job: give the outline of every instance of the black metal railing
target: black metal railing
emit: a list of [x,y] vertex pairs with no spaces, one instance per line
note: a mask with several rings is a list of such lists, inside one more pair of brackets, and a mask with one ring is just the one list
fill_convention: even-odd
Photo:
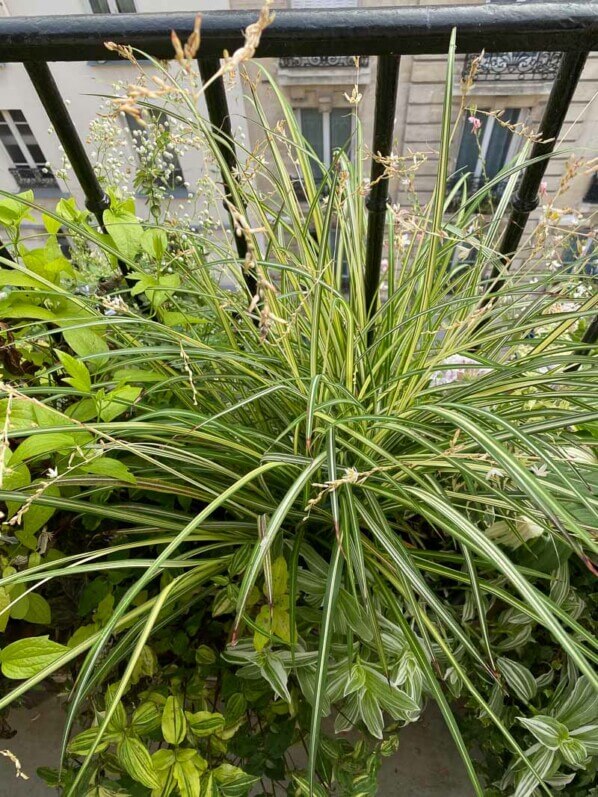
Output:
[[[526,81],[549,81],[555,79],[562,57],[562,53],[542,51],[533,52],[527,51],[509,52],[502,52],[484,53],[481,59],[478,58],[474,76],[475,82],[486,81],[499,81],[503,79]],[[476,54],[468,54],[465,59],[463,69],[463,76],[469,76]]]
[[279,67],[285,69],[342,68],[365,68],[369,66],[369,56],[364,56],[358,59],[354,57],[344,55],[332,56],[320,55],[311,57],[299,56],[286,56],[279,59]]
[[17,184],[20,189],[51,188],[59,188],[55,177],[51,170],[45,167],[37,166],[28,166],[18,166],[9,168],[9,172],[14,178]]
[[[482,302],[491,303],[503,283],[502,273],[518,249],[529,215],[539,205],[538,191],[589,52],[598,48],[598,5],[581,0],[577,2],[393,7],[309,11],[278,11],[274,22],[264,32],[256,57],[326,59],[335,57],[378,56],[372,151],[383,157],[372,160],[370,194],[367,199],[368,221],[365,269],[365,302],[371,313],[376,309],[388,200],[388,175],[384,173],[383,159],[391,153],[396,109],[401,54],[446,54],[453,29],[457,30],[456,45],[457,53],[563,53],[540,125],[543,139],[535,143],[515,197],[500,246],[502,265],[495,272]],[[47,62],[62,61],[119,60],[119,53],[105,49],[104,41],[133,46],[160,59],[172,59],[171,30],[184,37],[194,28],[195,15],[191,13],[48,16],[0,18],[0,56],[4,62],[23,62],[34,86],[86,196],[87,205],[101,224],[110,200],[102,189]],[[203,16],[199,66],[203,81],[215,74],[224,50],[232,52],[244,44],[242,31],[255,21],[256,11],[207,11]],[[230,196],[237,161],[225,89],[221,77],[212,82],[205,94],[211,123],[222,132],[220,147],[228,168],[222,176]],[[593,343],[598,336],[598,320],[590,325],[588,340]],[[239,257],[244,258],[244,237],[236,237]],[[255,279],[246,275],[248,292],[255,292]]]

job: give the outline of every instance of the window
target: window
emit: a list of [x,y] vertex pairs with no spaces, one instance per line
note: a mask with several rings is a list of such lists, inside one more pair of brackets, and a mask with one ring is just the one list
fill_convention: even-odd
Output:
[[584,197],[584,202],[591,203],[598,203],[598,173],[595,173],[593,176],[587,191]]
[[9,170],[20,188],[44,187],[57,188],[57,182],[51,170],[46,167],[46,160],[22,111],[18,110],[0,111],[0,139],[14,166]]
[[[457,180],[465,174],[469,175],[467,179],[470,190],[476,190],[488,181],[494,178],[516,154],[522,140],[494,117],[482,115],[478,117],[481,123],[481,128],[477,135],[473,133],[471,124],[466,118],[455,170],[456,174],[454,179]],[[510,125],[516,124],[525,114],[525,110],[518,108],[506,108],[500,119]],[[500,195],[503,186],[497,185],[492,193]]]
[[135,0],[89,0],[92,12],[97,14],[118,13],[136,13]]
[[[322,112],[313,108],[302,108],[297,111],[298,118],[302,133],[305,138],[313,148],[317,156],[327,168],[332,164],[334,151],[343,148],[351,157],[352,119],[352,112],[345,108],[338,108]],[[314,175],[317,180],[322,178],[317,164],[312,161]]]
[[[149,158],[144,159],[144,164],[151,163],[159,175],[154,182],[171,191],[183,188],[184,177],[179,158],[172,145],[167,142],[170,137],[170,124],[166,114],[157,109],[146,109],[143,113],[147,115],[148,126],[144,127],[133,117],[127,113],[126,118],[136,151],[140,145],[146,147],[150,153],[158,153],[160,163],[150,154]],[[164,144],[169,155],[164,159]]]

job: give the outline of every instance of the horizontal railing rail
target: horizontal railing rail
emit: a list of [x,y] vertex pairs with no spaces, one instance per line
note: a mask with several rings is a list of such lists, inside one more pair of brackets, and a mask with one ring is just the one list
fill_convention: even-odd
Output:
[[[516,50],[574,51],[595,49],[598,45],[598,13],[594,2],[578,2],[436,6],[323,10],[277,11],[275,22],[263,32],[259,50],[259,57],[279,57],[287,55],[366,55],[434,53],[446,53],[452,29],[457,28],[457,52]],[[24,57],[49,61],[118,60],[118,54],[106,50],[103,43],[108,40],[137,47],[157,57],[172,58],[170,33],[173,29],[183,36],[193,29],[194,14],[186,13],[48,16],[1,18],[0,23],[0,60],[19,63]],[[207,11],[202,18],[202,57],[220,57],[224,49],[232,51],[244,43],[242,31],[257,19],[254,11]]]
[[[388,177],[382,164],[392,147],[401,55],[447,53],[452,30],[456,29],[457,53],[563,54],[545,59],[552,66],[547,78],[555,77],[540,126],[543,140],[535,143],[511,204],[511,212],[500,245],[501,267],[496,269],[486,289],[483,305],[490,304],[504,283],[504,271],[518,249],[528,217],[538,205],[538,191],[589,52],[598,49],[598,3],[580,0],[576,2],[439,6],[418,6],[325,10],[277,10],[274,22],[263,32],[257,56],[293,59],[378,56],[372,151],[382,156],[372,160],[371,191],[367,199],[368,221],[365,270],[365,304],[373,313],[377,302],[388,197]],[[171,30],[185,38],[193,28],[196,15],[188,13],[104,14],[0,18],[0,59],[4,62],[23,62],[85,194],[88,208],[95,214],[101,228],[109,200],[99,182],[47,62],[119,60],[119,54],[104,47],[107,41],[128,45],[160,59],[172,59]],[[256,20],[257,11],[210,11],[203,14],[199,66],[203,81],[214,77],[224,50],[231,52],[244,44],[243,31]],[[227,168],[222,175],[229,199],[232,195],[231,175],[236,172],[236,157],[224,82],[220,76],[211,82],[205,94],[211,123],[222,132],[219,145]],[[598,319],[591,324],[583,340],[592,345],[598,337]],[[239,259],[244,260],[247,248],[243,237],[236,237]],[[247,289],[253,295],[257,287],[253,275],[245,274]],[[0,257],[10,257],[9,251],[0,244]]]

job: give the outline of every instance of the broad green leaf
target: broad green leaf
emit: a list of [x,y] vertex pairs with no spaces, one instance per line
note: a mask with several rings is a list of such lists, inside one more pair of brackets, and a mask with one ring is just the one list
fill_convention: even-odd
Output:
[[98,400],[100,418],[105,422],[109,423],[127,411],[141,394],[141,387],[124,385],[114,389],[107,394],[103,400]]
[[62,453],[69,450],[75,446],[75,440],[72,435],[65,432],[49,432],[34,435],[24,440],[16,449],[13,453],[9,462],[11,467],[21,462],[56,453]]
[[163,711],[161,723],[163,737],[168,744],[179,745],[184,739],[186,734],[187,724],[184,712],[178,697],[174,695],[170,695],[167,699]]
[[109,208],[103,212],[103,221],[106,229],[114,241],[115,246],[124,257],[128,260],[134,260],[140,249],[143,235],[143,228],[134,213],[122,210],[117,212]]
[[[88,327],[78,326],[80,327],[66,327],[62,328],[62,334],[67,344],[81,357],[90,357],[93,355],[101,355],[107,353],[109,348],[103,337],[92,329]],[[97,364],[100,361],[96,358],[93,362]]]
[[1,268],[0,271],[0,287],[10,286],[11,287],[32,288],[36,290],[45,288],[45,283],[34,275],[25,273],[14,269]]
[[92,623],[79,626],[69,639],[66,645],[70,648],[75,648],[81,643],[95,635],[99,629],[99,623]]
[[117,749],[117,757],[119,762],[130,776],[134,780],[151,789],[158,788],[160,784],[155,771],[151,755],[143,743],[137,738],[130,736],[125,736],[119,743]]
[[35,593],[25,594],[26,588],[24,584],[16,584],[8,588],[8,592],[11,602],[17,601],[10,611],[10,618],[17,620],[23,620],[26,616],[29,610],[30,600],[30,596]]
[[4,632],[8,623],[10,615],[9,611],[5,611],[11,602],[11,598],[5,587],[0,586],[0,633]]
[[34,195],[33,191],[29,190],[10,197],[0,197],[0,223],[8,227],[17,227],[25,218],[32,219],[31,211],[29,207],[18,199],[21,198],[29,202],[34,202]]
[[103,456],[81,466],[81,471],[88,473],[111,478],[133,484],[136,484],[136,479],[127,466],[122,461],[109,457]]
[[0,651],[0,661],[2,672],[7,678],[19,680],[32,677],[63,655],[68,648],[51,640],[45,636],[22,639],[12,643]]
[[45,308],[29,302],[14,302],[8,307],[3,308],[2,313],[4,319],[33,319],[45,321],[54,321],[56,317],[54,312]]
[[149,256],[154,258],[160,262],[168,246],[168,240],[166,232],[162,229],[148,228],[143,231],[141,239],[141,245],[143,249]]
[[62,223],[60,219],[57,219],[47,214],[42,214],[42,221],[47,231],[50,235],[56,235],[60,230]]
[[24,620],[29,623],[47,625],[51,624],[51,609],[49,604],[44,597],[35,592],[31,592],[28,596],[28,608]]
[[78,390],[85,393],[91,392],[91,376],[85,364],[63,351],[57,350],[56,353],[63,366],[69,375],[64,381],[70,384]]
[[[23,530],[28,540],[35,539],[33,535],[43,527],[50,519],[56,511],[56,507],[46,506],[41,504],[33,503],[27,509],[23,517]],[[46,497],[60,497],[61,493],[57,485],[53,484],[44,489],[43,494]],[[26,545],[33,550],[37,547],[37,541],[32,545]]]

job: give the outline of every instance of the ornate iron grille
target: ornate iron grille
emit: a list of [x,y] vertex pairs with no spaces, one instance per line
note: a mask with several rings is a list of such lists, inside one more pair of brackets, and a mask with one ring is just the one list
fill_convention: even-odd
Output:
[[20,166],[10,168],[9,171],[16,181],[19,188],[23,189],[38,188],[57,188],[58,185],[53,174],[49,169],[43,170],[42,167]]
[[[552,81],[556,75],[562,58],[562,52],[531,52],[518,52],[507,52],[485,53],[477,69],[475,76],[475,81],[491,81],[507,78],[525,81]],[[463,71],[464,76],[469,75],[474,59],[479,56],[468,54],[465,59]]]
[[[287,56],[279,59],[279,66],[286,69],[307,68],[356,68],[357,64],[355,57],[342,55],[338,56],[332,56],[323,55],[319,56],[304,57],[296,56]],[[361,56],[358,62],[360,67],[369,67],[369,56]]]

